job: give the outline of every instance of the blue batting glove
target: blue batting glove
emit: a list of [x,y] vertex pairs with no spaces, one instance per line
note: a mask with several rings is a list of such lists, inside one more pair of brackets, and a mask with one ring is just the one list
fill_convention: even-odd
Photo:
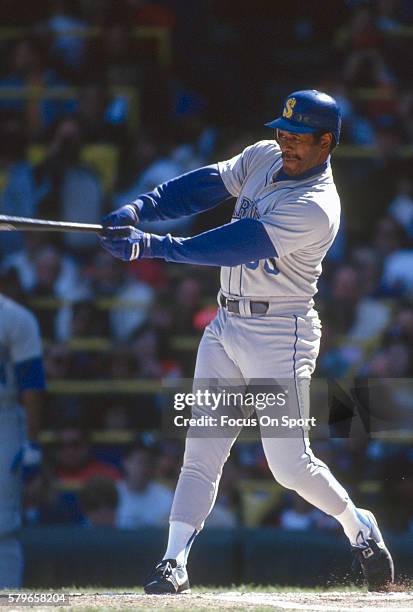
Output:
[[110,227],[104,228],[100,240],[102,247],[115,257],[125,261],[131,261],[139,258],[142,254],[145,242],[149,237],[149,235],[134,227],[129,226],[127,227]]
[[42,451],[40,447],[37,443],[27,440],[26,440],[20,449],[16,454],[12,462],[10,470],[11,472],[15,472],[21,469],[22,473],[22,477],[24,481],[28,480],[39,473],[42,461]]
[[138,211],[138,207],[133,204],[127,204],[114,211],[103,217],[101,222],[104,227],[134,226],[136,226],[139,221]]

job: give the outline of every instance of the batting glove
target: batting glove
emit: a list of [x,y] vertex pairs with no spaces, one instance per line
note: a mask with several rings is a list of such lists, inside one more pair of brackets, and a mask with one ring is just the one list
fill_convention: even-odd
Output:
[[149,239],[149,235],[134,227],[129,226],[127,227],[110,227],[104,228],[100,241],[103,248],[115,257],[125,261],[131,261],[137,259],[142,256],[144,247]]
[[138,207],[133,204],[127,204],[114,211],[103,217],[101,222],[104,227],[136,226],[139,221],[138,211]]
[[16,454],[12,462],[10,470],[11,472],[15,472],[21,469],[22,473],[22,477],[24,481],[28,480],[37,474],[40,469],[42,461],[42,451],[40,447],[37,443],[27,440],[23,444],[19,451]]

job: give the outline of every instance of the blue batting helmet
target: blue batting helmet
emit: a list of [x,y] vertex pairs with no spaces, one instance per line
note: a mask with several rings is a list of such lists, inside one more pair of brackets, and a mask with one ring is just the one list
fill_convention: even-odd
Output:
[[326,93],[315,90],[301,90],[291,93],[285,100],[281,116],[270,122],[265,124],[268,127],[274,128],[294,133],[313,133],[318,131],[331,132],[335,139],[337,145],[339,141],[341,126],[341,111],[335,99]]

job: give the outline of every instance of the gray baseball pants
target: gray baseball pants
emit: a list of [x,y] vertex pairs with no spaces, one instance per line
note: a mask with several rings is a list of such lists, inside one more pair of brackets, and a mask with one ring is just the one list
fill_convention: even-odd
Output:
[[[280,381],[288,387],[288,401],[282,409],[277,406],[266,408],[274,416],[282,414],[294,418],[309,417],[309,381],[314,370],[321,336],[319,317],[275,316],[258,315],[246,316],[230,313],[221,307],[216,317],[206,329],[199,346],[194,377],[194,387],[205,387],[210,382],[214,387],[246,389],[249,384],[263,379]],[[343,512],[349,499],[348,494],[331,473],[326,464],[316,458],[311,450],[307,434],[300,426],[284,435],[271,436],[261,428],[262,444],[269,467],[274,477],[282,486],[295,491],[306,500],[327,514],[335,516]],[[201,530],[208,515],[213,508],[223,467],[242,426],[232,428],[228,434],[199,436],[192,427],[188,429],[183,465],[178,482],[170,515],[170,521],[181,521]],[[194,406],[192,413],[195,418],[205,413],[205,407]]]

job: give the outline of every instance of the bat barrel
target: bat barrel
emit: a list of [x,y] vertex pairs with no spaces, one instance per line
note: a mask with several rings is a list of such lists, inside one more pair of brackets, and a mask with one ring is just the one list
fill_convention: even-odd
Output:
[[4,215],[0,215],[0,231],[36,231],[59,232],[79,232],[100,233],[102,229],[102,225],[81,223],[55,221],[40,219],[35,219]]

